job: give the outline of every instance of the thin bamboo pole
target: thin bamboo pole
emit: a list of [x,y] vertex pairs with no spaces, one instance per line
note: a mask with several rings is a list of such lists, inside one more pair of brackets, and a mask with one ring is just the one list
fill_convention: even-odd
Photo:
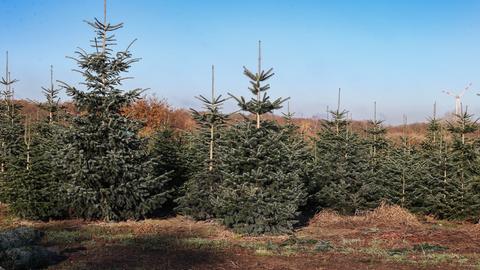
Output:
[[[339,135],[339,124],[338,117],[340,108],[341,88],[338,89],[337,107],[336,114],[337,112],[336,127],[336,134]],[[347,117],[348,119],[348,116]]]
[[[212,171],[213,169],[213,158],[214,138],[214,123],[210,123],[210,140],[209,159],[209,171]],[[215,72],[214,65],[212,65],[211,84],[211,98],[212,106],[215,102]]]
[[31,164],[30,158],[31,142],[31,129],[28,116],[27,118],[26,116],[24,127],[24,141],[26,148],[26,169],[29,170],[30,170]]
[[377,125],[376,108],[376,101],[374,101],[374,124],[373,143],[373,155],[375,158],[376,154],[376,150],[377,132]]
[[[53,65],[50,66],[51,83],[50,94],[49,92],[50,98],[49,96],[50,101],[48,102],[53,102],[53,93],[54,89],[53,78]],[[53,104],[49,104],[49,123],[51,124],[53,121]]]
[[[260,88],[261,70],[261,42],[259,39],[258,44],[258,64],[257,81],[257,88],[258,86],[257,93],[257,101],[259,104],[260,100]],[[256,128],[259,129],[260,127],[260,114],[258,111],[256,114]]]

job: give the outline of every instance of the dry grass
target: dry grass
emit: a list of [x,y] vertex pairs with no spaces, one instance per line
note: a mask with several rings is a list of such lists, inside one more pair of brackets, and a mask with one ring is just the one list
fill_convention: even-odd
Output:
[[353,219],[356,217],[352,216],[344,216],[333,210],[329,209],[325,209],[316,214],[313,218],[311,218],[309,222],[309,226],[316,227],[332,227],[339,226],[352,225]]
[[343,216],[332,210],[324,210],[315,215],[310,221],[308,225],[315,227],[349,227],[364,226],[387,227],[419,227],[422,225],[415,215],[400,206],[394,205],[381,204],[378,208],[361,215],[349,216]]
[[188,237],[193,235],[211,238],[217,239],[234,238],[235,234],[219,224],[214,222],[204,221],[197,221],[181,216],[176,216],[178,217],[167,219],[148,219],[141,221],[130,221],[113,223],[103,222],[96,222],[91,225],[103,228],[110,231],[128,231],[136,235],[157,234],[161,233],[166,234],[166,233]]
[[0,203],[0,216],[3,217],[7,215],[7,206],[4,204]]
[[7,229],[15,226],[18,221],[18,219],[13,216],[9,213],[7,205],[0,203],[0,230],[3,229]]
[[377,224],[377,226],[394,227],[399,227],[397,226],[406,227],[420,227],[421,223],[420,222],[415,215],[411,213],[407,210],[397,205],[390,205],[382,204],[371,212],[368,212],[365,216],[366,221],[371,224]]

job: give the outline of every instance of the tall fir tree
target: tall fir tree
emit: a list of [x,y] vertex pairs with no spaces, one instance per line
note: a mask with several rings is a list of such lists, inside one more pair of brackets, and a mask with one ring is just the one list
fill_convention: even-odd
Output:
[[288,101],[287,106],[287,112],[282,115],[285,122],[282,128],[282,131],[287,139],[286,144],[290,149],[293,156],[292,160],[299,165],[300,173],[300,178],[303,183],[307,197],[305,201],[305,205],[301,206],[301,209],[303,213],[302,217],[308,217],[316,212],[315,203],[314,192],[316,185],[315,181],[313,180],[316,172],[315,159],[311,148],[305,140],[299,130],[299,128],[293,121],[294,114],[290,110],[290,104]]
[[451,143],[447,140],[447,136],[445,128],[441,121],[436,115],[436,103],[434,103],[433,116],[428,119],[428,123],[426,136],[421,145],[422,160],[426,163],[426,174],[423,175],[424,183],[428,188],[424,197],[424,213],[433,215],[439,218],[447,218],[453,215],[455,211],[448,195],[453,193],[455,189],[452,179],[452,165],[450,152],[451,150]]
[[427,167],[417,148],[412,145],[410,136],[407,132],[407,119],[404,115],[403,134],[401,138],[401,143],[400,147],[396,147],[391,149],[385,159],[386,163],[385,170],[384,186],[387,190],[385,198],[386,203],[396,204],[414,211],[419,212],[423,211],[424,203],[424,196],[428,187],[424,185],[424,178]]
[[62,178],[57,165],[60,159],[59,152],[62,147],[62,135],[65,128],[57,122],[57,114],[59,110],[59,102],[58,97],[59,89],[55,88],[53,82],[53,71],[51,68],[51,84],[49,88],[42,88],[47,101],[38,105],[47,111],[48,115],[47,119],[34,122],[28,116],[25,120],[24,134],[23,138],[26,162],[25,168],[16,174],[16,178],[8,184],[15,193],[15,200],[11,201],[10,206],[11,210],[17,215],[23,218],[45,220],[62,217],[66,215],[65,198],[61,197]]
[[452,138],[452,143],[450,155],[452,166],[452,188],[447,197],[453,208],[453,215],[449,218],[471,218],[478,219],[478,211],[480,207],[478,199],[478,192],[480,168],[479,152],[473,135],[478,129],[477,120],[473,120],[473,115],[469,114],[467,110],[461,110],[461,113],[455,115],[455,121],[448,123],[448,130]]
[[217,148],[228,119],[228,115],[221,112],[222,106],[227,99],[215,94],[215,77],[214,66],[212,65],[211,98],[209,99],[202,95],[195,97],[203,103],[204,113],[191,108],[191,115],[196,122],[198,127],[198,133],[193,142],[195,145],[191,150],[191,164],[189,172],[189,178],[183,187],[183,194],[177,200],[178,206],[177,210],[181,213],[199,220],[207,219],[214,217],[214,210],[211,202],[212,196],[216,193],[218,185],[221,183],[221,175],[218,169],[218,160],[217,156],[218,152]]
[[95,30],[96,36],[92,42],[93,52],[79,50],[75,59],[82,75],[87,92],[66,84],[64,86],[80,113],[74,119],[67,137],[63,164],[68,179],[66,188],[76,215],[86,218],[111,221],[141,218],[162,206],[168,196],[169,191],[164,188],[169,179],[169,175],[154,176],[153,163],[148,154],[146,141],[138,136],[141,125],[137,122],[122,115],[122,109],[138,99],[143,90],[137,88],[129,91],[121,90],[122,83],[126,78],[122,76],[139,59],[133,58],[129,50],[131,43],[125,50],[114,52],[112,47],[117,43],[112,32],[121,28],[123,24],[111,24],[106,22],[106,7],[103,21],[87,22]]
[[244,111],[254,115],[255,120],[251,121],[247,119],[231,127],[226,133],[225,138],[219,147],[221,160],[219,167],[222,177],[222,181],[213,200],[217,215],[221,218],[224,224],[239,232],[253,234],[270,234],[287,232],[292,230],[299,212],[299,208],[305,201],[305,194],[303,184],[300,177],[302,164],[296,159],[296,155],[288,145],[288,137],[281,126],[274,122],[262,120],[262,116],[282,107],[282,103],[286,100],[281,98],[271,101],[266,92],[270,86],[264,82],[273,76],[273,69],[261,70],[261,48],[259,43],[258,71],[254,73],[244,67],[244,74],[251,80],[249,89],[254,96],[248,101],[243,97],[236,97],[231,95],[238,103],[239,107]]
[[18,175],[26,168],[25,146],[23,142],[24,130],[24,120],[21,111],[21,106],[14,100],[14,90],[13,86],[18,80],[11,78],[11,73],[9,69],[9,65],[8,52],[6,52],[6,63],[5,76],[1,78],[0,83],[4,88],[1,93],[2,99],[0,106],[0,141],[1,145],[0,160],[0,201],[8,203],[15,201],[16,197],[15,189],[13,187]]
[[384,183],[387,178],[385,167],[386,165],[386,158],[391,147],[391,143],[387,140],[386,135],[387,130],[383,125],[384,121],[377,118],[377,109],[376,102],[374,102],[374,109],[373,118],[367,122],[367,126],[365,130],[366,136],[365,142],[368,149],[368,171],[361,188],[361,204],[363,209],[371,209],[377,207],[387,195],[388,190],[385,189]]
[[318,173],[315,178],[317,183],[318,188],[315,195],[317,199],[319,208],[332,208],[346,214],[354,213],[363,208],[362,189],[368,169],[368,149],[366,144],[359,135],[351,131],[349,127],[350,122],[347,118],[347,111],[340,111],[340,89],[337,107],[336,111],[330,111],[330,116],[329,120],[324,121],[318,136],[316,147],[318,154],[318,158],[316,164]]

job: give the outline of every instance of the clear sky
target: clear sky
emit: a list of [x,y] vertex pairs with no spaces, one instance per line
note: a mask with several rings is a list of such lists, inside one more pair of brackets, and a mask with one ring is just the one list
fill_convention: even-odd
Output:
[[[368,119],[372,114],[373,101],[377,100],[379,115],[393,125],[400,122],[405,113],[411,122],[424,120],[430,113],[436,99],[440,115],[454,110],[454,99],[440,92],[444,89],[459,91],[469,82],[473,83],[472,90],[466,93],[464,101],[474,113],[480,113],[480,97],[476,96],[480,91],[480,1],[476,0],[397,0],[370,1],[270,0],[257,1],[161,0],[109,0],[108,17],[111,22],[125,22],[125,27],[116,34],[122,49],[134,38],[139,38],[131,51],[142,60],[131,69],[131,75],[135,77],[127,86],[151,88],[148,93],[167,100],[175,107],[199,107],[194,95],[208,93],[210,85],[210,66],[215,63],[218,92],[223,93],[229,92],[239,95],[248,95],[248,80],[242,74],[242,65],[256,70],[257,42],[261,38],[263,46],[264,67],[274,67],[276,75],[271,79],[271,97],[291,96],[291,108],[299,116],[325,115],[326,105],[334,106],[338,87],[342,88],[342,106],[352,112],[354,119]],[[21,80],[14,86],[20,98],[41,99],[40,86],[49,85],[49,64],[54,64],[56,78],[71,83],[80,82],[80,77],[70,70],[76,65],[64,56],[73,56],[76,47],[88,48],[93,32],[83,21],[103,16],[103,0],[62,1],[58,0],[0,0],[1,22],[0,52],[9,51],[13,77]],[[225,108],[230,111],[237,108],[232,100]],[[3,64],[5,57],[2,52],[0,60]],[[2,64],[0,72],[5,72]]]

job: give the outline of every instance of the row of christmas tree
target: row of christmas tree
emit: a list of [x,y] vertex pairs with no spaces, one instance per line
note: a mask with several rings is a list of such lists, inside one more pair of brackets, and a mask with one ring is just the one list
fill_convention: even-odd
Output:
[[39,104],[49,114],[45,120],[34,121],[32,116],[23,116],[13,98],[13,83],[8,68],[1,83],[5,86],[3,101],[0,106],[1,173],[0,184],[0,201],[9,204],[13,212],[24,218],[46,220],[53,218],[77,217],[110,221],[137,219],[173,212],[180,213],[198,219],[217,219],[237,231],[251,234],[290,232],[301,217],[327,207],[348,214],[371,209],[383,202],[401,205],[416,212],[446,218],[477,219],[480,208],[478,169],[480,165],[478,140],[472,136],[478,125],[467,112],[457,115],[455,120],[444,124],[434,116],[430,121],[427,137],[421,145],[413,146],[405,135],[400,145],[390,142],[381,121],[374,118],[366,131],[367,136],[361,136],[350,129],[346,113],[338,106],[329,119],[322,121],[322,129],[313,139],[313,143],[307,142],[294,124],[290,113],[285,114],[286,124],[282,125],[265,119],[264,115],[281,108],[287,99],[271,100],[267,93],[270,87],[265,82],[274,75],[272,69],[262,70],[260,43],[257,72],[244,68],[244,73],[250,81],[251,99],[229,94],[246,114],[245,119],[232,122],[221,110],[226,98],[216,94],[212,75],[212,97],[198,96],[205,110],[191,112],[199,127],[193,133],[175,134],[167,126],[148,139],[138,136],[141,124],[125,115],[123,109],[141,97],[142,89],[122,90],[123,75],[137,59],[132,57],[129,48],[114,53],[115,38],[111,32],[123,27],[96,20],[90,24],[97,34],[92,42],[93,52],[79,50],[75,59],[83,79],[84,91],[62,82],[62,86],[71,97],[77,112],[69,115],[59,106],[58,95],[60,90],[54,87],[53,79],[50,87],[44,89],[46,102]]

